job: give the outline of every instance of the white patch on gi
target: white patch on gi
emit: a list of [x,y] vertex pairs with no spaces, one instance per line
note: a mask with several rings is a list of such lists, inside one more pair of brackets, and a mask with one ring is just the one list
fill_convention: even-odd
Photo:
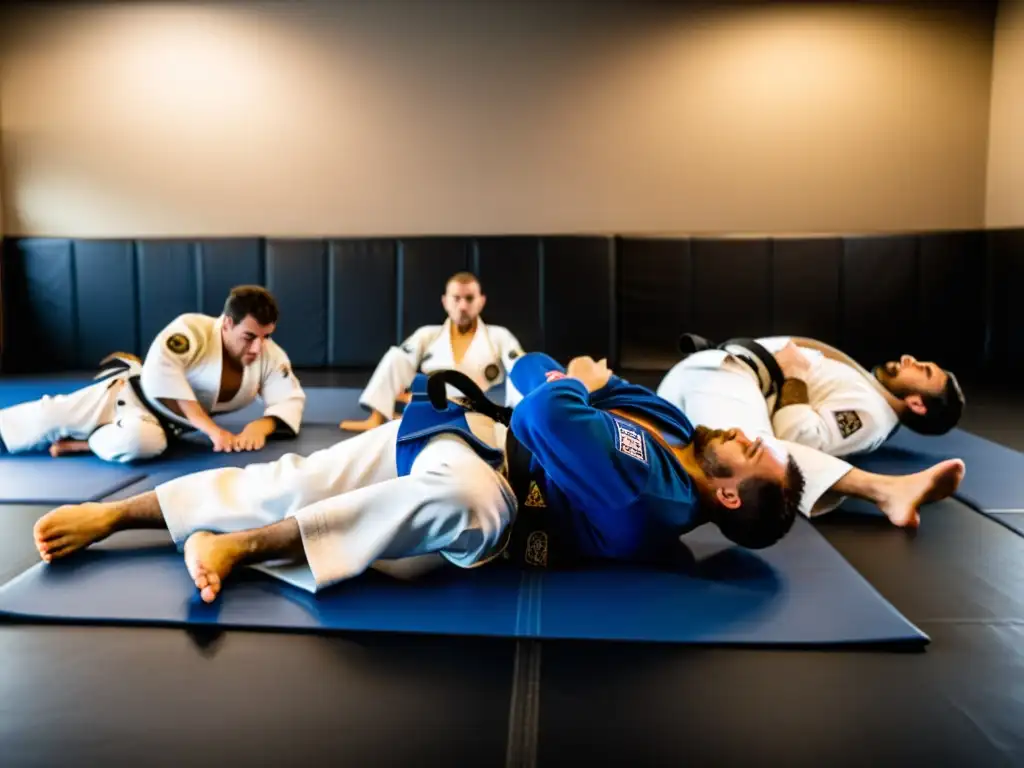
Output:
[[646,445],[644,437],[642,433],[638,428],[627,425],[616,419],[617,434],[618,442],[617,447],[619,451],[646,464],[648,463],[646,453]]

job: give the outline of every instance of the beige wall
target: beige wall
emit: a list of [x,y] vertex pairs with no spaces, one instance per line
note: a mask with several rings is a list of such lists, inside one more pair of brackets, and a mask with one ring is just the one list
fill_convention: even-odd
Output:
[[988,163],[987,226],[995,228],[1024,226],[1024,0],[1011,0],[1000,4],[997,20],[994,53],[990,140]]
[[716,233],[846,232],[977,227],[984,224],[992,26],[979,1],[951,11],[948,3],[801,4],[794,8],[748,1],[715,11],[694,3],[659,9],[646,3],[531,0],[376,0],[372,3],[294,1],[286,4],[123,4],[28,11],[5,22],[1,85],[4,219],[8,234],[99,236],[224,235],[340,235],[613,231]]

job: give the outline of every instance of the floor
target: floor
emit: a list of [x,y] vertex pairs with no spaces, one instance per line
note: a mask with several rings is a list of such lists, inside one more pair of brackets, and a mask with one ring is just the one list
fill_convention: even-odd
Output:
[[[248,632],[190,633],[174,629],[0,625],[0,764],[13,767],[99,764],[116,761],[162,765],[215,766],[229,760],[254,764],[425,765],[434,760],[468,766],[598,764],[638,766],[716,765],[848,766],[911,764],[993,766],[1024,764],[1024,538],[953,500],[930,507],[916,535],[893,529],[880,519],[839,511],[817,522],[820,531],[894,606],[933,638],[925,652],[710,649],[589,643],[528,643],[367,634],[335,638]],[[972,392],[964,427],[1024,451],[1024,399],[993,392]],[[45,507],[0,508],[0,579],[9,578],[34,560],[28,532]],[[523,691],[518,671],[528,662],[540,663],[539,688]]]

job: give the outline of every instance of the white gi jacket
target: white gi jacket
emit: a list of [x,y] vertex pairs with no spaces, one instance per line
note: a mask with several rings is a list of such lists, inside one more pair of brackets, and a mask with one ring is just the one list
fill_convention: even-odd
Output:
[[[469,376],[485,392],[506,380],[516,360],[524,354],[516,337],[505,327],[487,325],[479,318],[474,336],[460,363],[456,365],[451,342],[451,319],[442,324],[420,327],[399,346],[390,348],[379,363],[360,399],[360,404],[393,419],[396,397],[410,387],[417,373],[428,374],[436,370],[455,369]],[[517,397],[509,380],[506,384],[506,404],[513,404]],[[449,387],[449,394],[453,396],[459,394]]]
[[297,435],[300,429],[306,396],[284,350],[272,340],[267,339],[257,360],[244,368],[241,384],[233,398],[226,402],[218,400],[222,376],[223,348],[221,334],[224,316],[214,317],[197,313],[188,313],[179,316],[160,332],[150,347],[142,367],[141,386],[152,407],[168,420],[186,427],[192,427],[189,421],[161,404],[160,399],[197,401],[210,416],[236,411],[249,406],[258,396],[265,404],[264,416],[277,418]]

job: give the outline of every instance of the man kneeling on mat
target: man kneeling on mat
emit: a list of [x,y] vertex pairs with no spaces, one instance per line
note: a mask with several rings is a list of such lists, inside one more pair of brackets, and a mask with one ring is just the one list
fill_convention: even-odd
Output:
[[[704,523],[715,523],[730,540],[749,548],[769,547],[790,531],[804,484],[797,467],[736,430],[713,431],[692,425],[683,413],[651,391],[612,375],[605,364],[582,356],[563,368],[545,355],[526,355],[513,371],[519,391],[528,393],[513,412],[489,402],[467,376],[454,381],[470,400],[450,403],[444,399],[449,374],[415,380],[413,400],[401,418],[304,458],[291,453],[273,462],[204,471],[166,482],[151,492],[123,501],[62,507],[41,518],[33,531],[41,558],[50,563],[122,529],[166,526],[184,553],[184,561],[204,601],[213,601],[233,568],[247,563],[316,592],[384,563],[427,555],[434,564],[444,560],[462,567],[478,566],[500,556],[528,566],[549,567],[592,559],[655,562],[677,553],[680,535]],[[288,578],[299,568],[307,578]]]

